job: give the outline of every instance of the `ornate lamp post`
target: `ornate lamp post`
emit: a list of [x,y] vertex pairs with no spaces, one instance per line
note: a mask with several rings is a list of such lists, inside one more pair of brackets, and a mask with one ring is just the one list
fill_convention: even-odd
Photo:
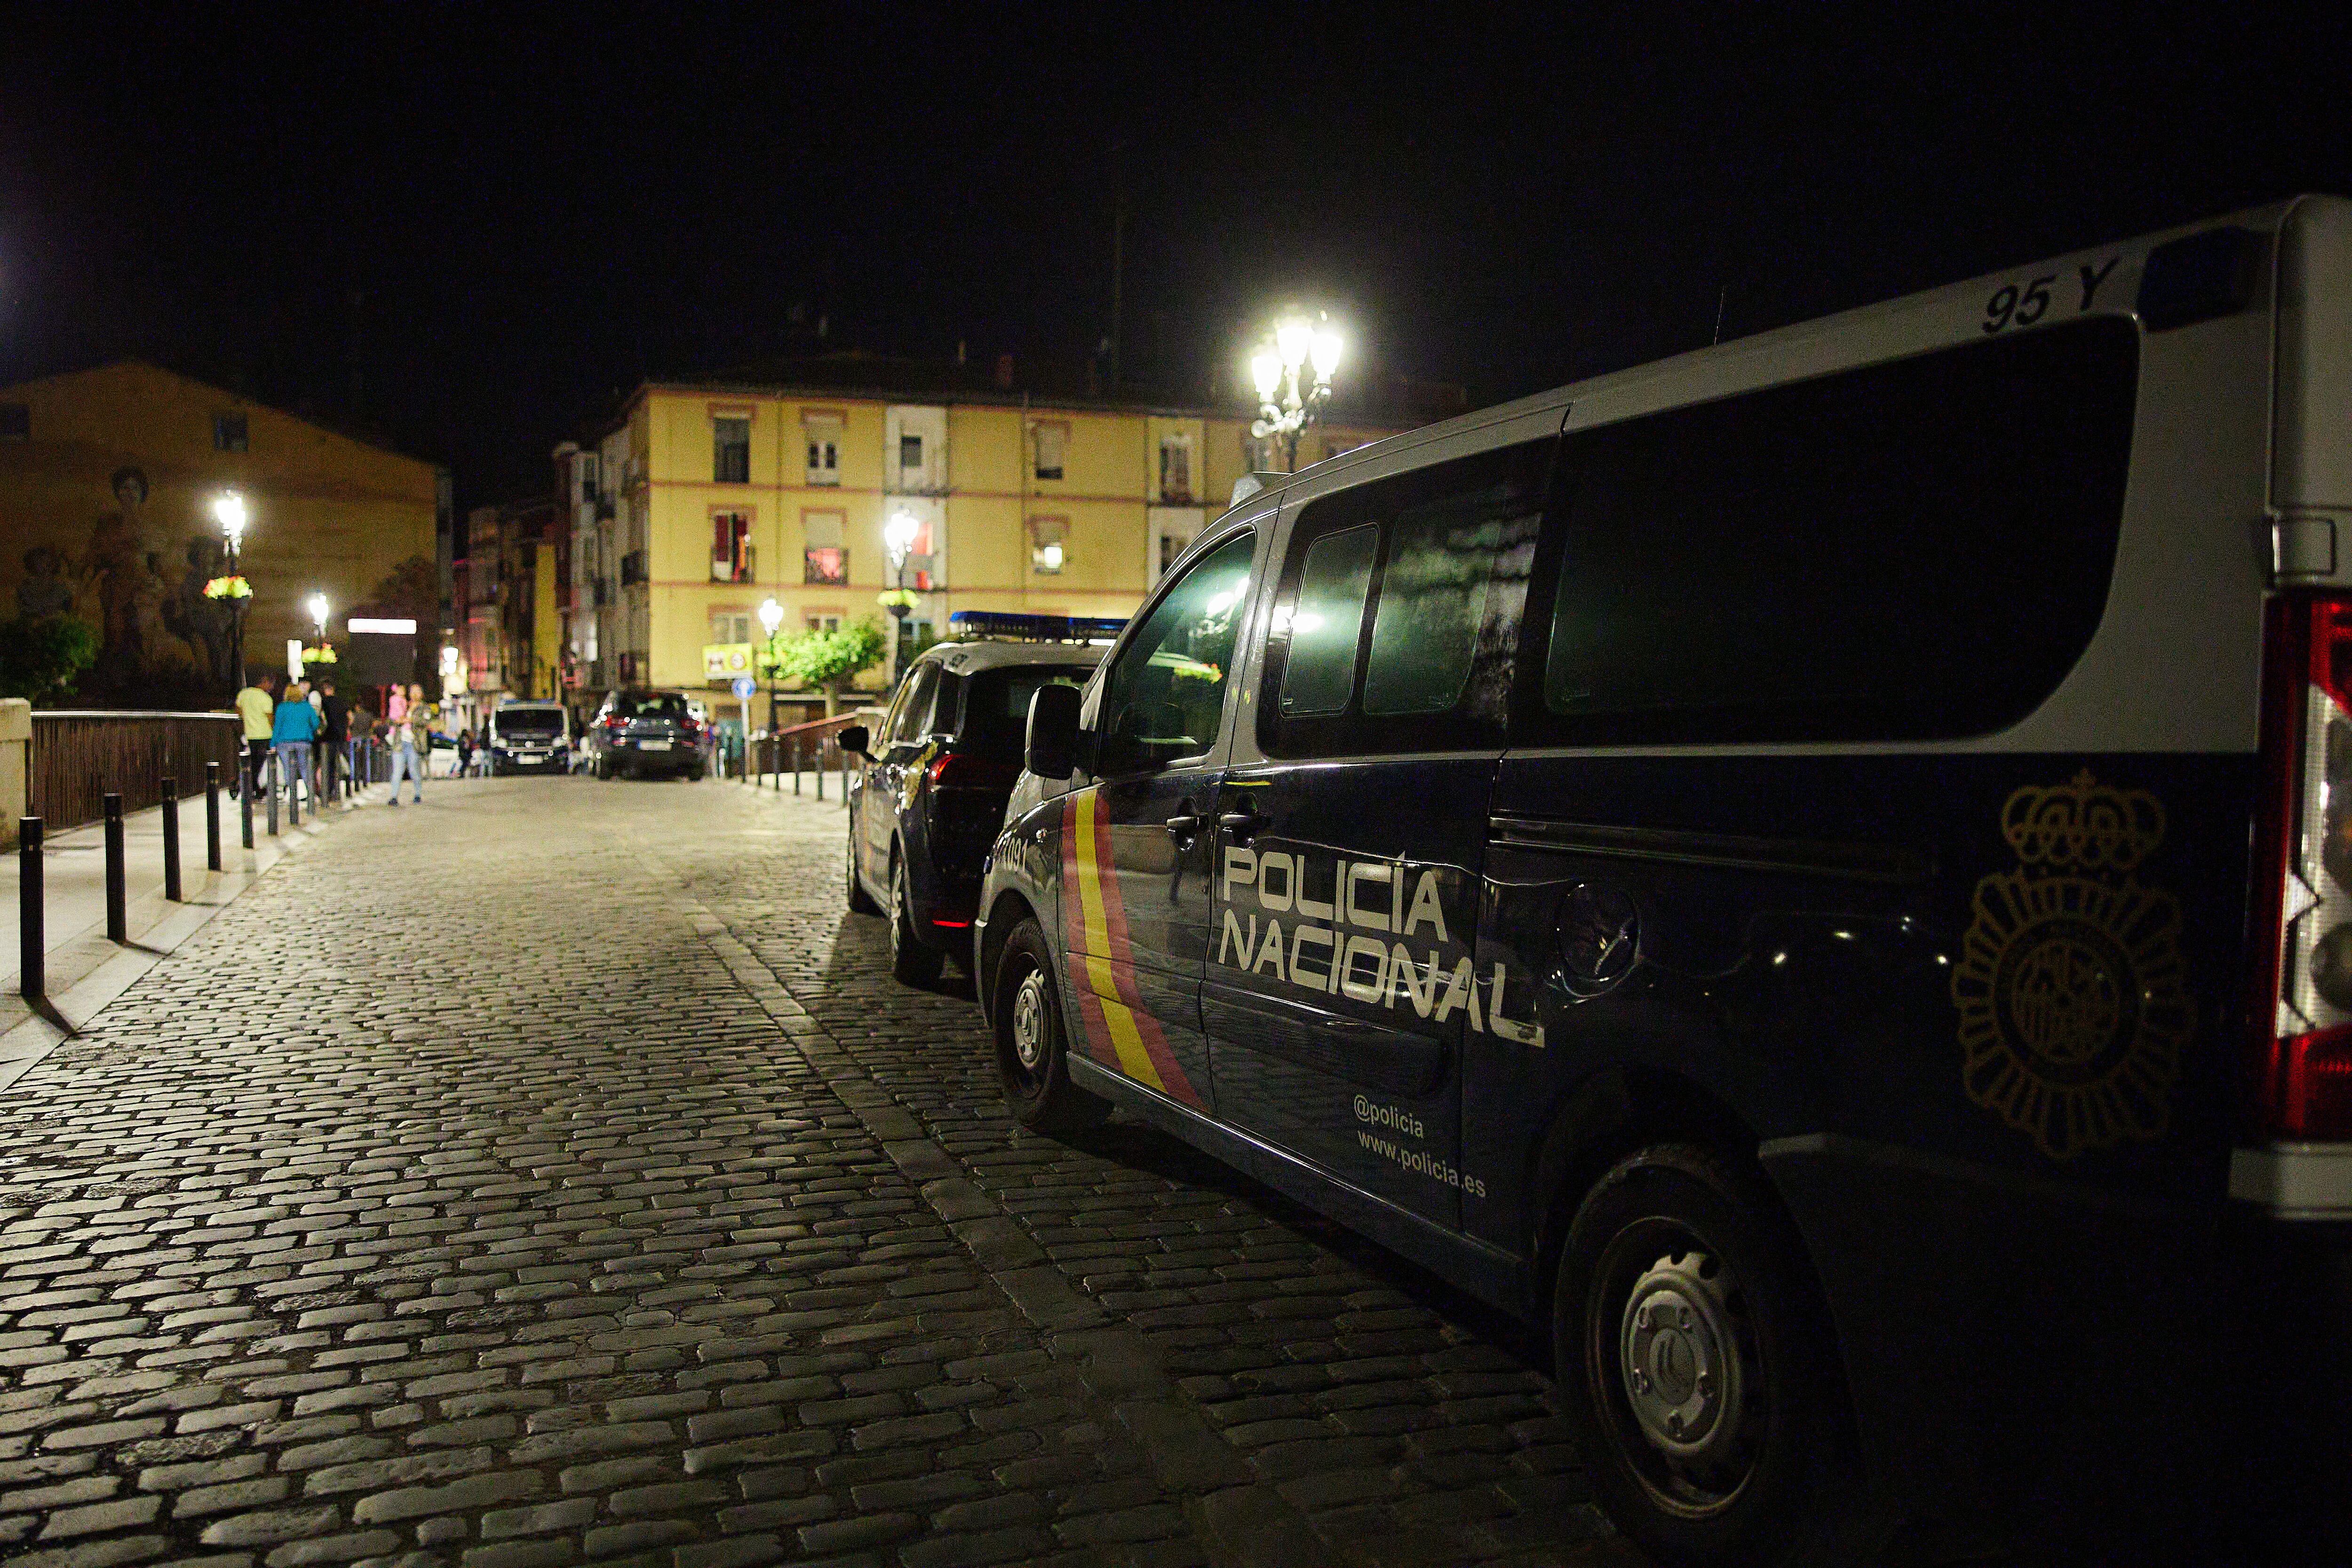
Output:
[[215,498],[212,504],[213,515],[224,532],[226,548],[226,574],[207,585],[206,594],[226,603],[231,616],[230,637],[230,669],[233,688],[243,688],[246,679],[243,628],[251,590],[241,575],[240,560],[242,539],[249,520],[246,502],[239,493],[231,489]]
[[906,563],[920,528],[919,521],[908,510],[895,510],[884,524],[884,545],[894,574],[894,591],[887,609],[894,619],[890,679],[895,686],[904,657],[905,624],[911,606],[905,584]]
[[1319,311],[1312,322],[1300,314],[1286,317],[1276,325],[1271,344],[1262,344],[1250,358],[1251,377],[1260,402],[1260,416],[1251,426],[1253,437],[1262,439],[1271,437],[1284,439],[1287,471],[1296,471],[1299,437],[1328,400],[1343,345],[1338,331]]
[[777,697],[778,668],[776,640],[785,612],[777,599],[771,595],[758,606],[757,615],[766,633],[766,659],[769,679],[769,715],[772,749],[779,731]]

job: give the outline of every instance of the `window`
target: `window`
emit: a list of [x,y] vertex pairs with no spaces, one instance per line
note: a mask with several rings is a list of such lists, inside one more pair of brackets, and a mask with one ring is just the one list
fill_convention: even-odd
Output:
[[599,463],[594,454],[583,454],[578,460],[578,471],[582,501],[593,504],[598,498]]
[[748,511],[731,510],[712,513],[713,537],[710,579],[715,582],[748,583],[756,580],[754,547],[749,542],[753,515]]
[[2137,339],[2131,323],[2108,318],[1978,342],[1570,434],[1562,444],[1562,516],[1539,578],[1552,591],[1530,624],[1549,624],[1539,704],[1523,704],[1530,731],[1563,743],[1913,739],[1984,734],[2020,721],[2053,691],[2085,649],[2104,612],[2117,542],[2136,397]]
[[748,644],[754,640],[755,617],[751,612],[740,609],[719,608],[710,611],[709,627],[709,642],[714,645],[729,645]]
[[1034,448],[1034,479],[1041,480],[1060,480],[1064,478],[1065,459],[1069,433],[1068,425],[1060,423],[1039,423],[1033,427]]
[[843,543],[845,514],[831,510],[814,510],[802,512],[804,539],[804,584],[825,585],[845,585],[848,581],[848,553]]
[[22,403],[0,403],[0,440],[25,441],[29,439],[29,405]]
[[810,614],[805,617],[804,627],[809,632],[835,632],[841,629],[843,616],[838,614]]
[[1160,448],[1160,498],[1164,503],[1186,504],[1192,500],[1192,437],[1188,435],[1172,435],[1162,437]]
[[1270,755],[1335,755],[1458,750],[1500,744],[1511,686],[1517,627],[1525,605],[1555,439],[1546,439],[1453,460],[1324,496],[1301,511],[1270,621],[1259,741]]
[[811,486],[835,486],[839,485],[838,453],[844,425],[843,416],[835,413],[809,413],[803,416],[803,438],[806,451],[805,483]]
[[1029,524],[1031,539],[1031,564],[1033,572],[1043,574],[1055,574],[1063,572],[1066,560],[1068,523],[1065,518],[1043,517],[1031,519]]
[[1254,535],[1244,531],[1205,554],[1152,608],[1108,677],[1097,721],[1098,745],[1095,773],[1108,775],[1162,766],[1209,752],[1216,739],[1241,616],[1246,602]]
[[714,449],[714,483],[749,483],[750,477],[751,419],[747,416],[718,416],[713,418]]
[[1289,635],[1288,654],[1280,688],[1280,711],[1286,716],[1338,713],[1345,710],[1353,687],[1365,605],[1380,541],[1378,525],[1367,524],[1333,532],[1313,542],[1305,553],[1296,604],[1286,611]]
[[913,743],[931,732],[931,710],[936,691],[939,666],[935,663],[923,663],[910,673],[902,688],[900,701],[894,707],[889,739],[893,744]]
[[215,414],[213,420],[215,450],[226,452],[243,452],[248,450],[248,418],[245,413]]
[[902,435],[899,438],[899,465],[902,469],[920,469],[923,466],[923,438],[919,434],[912,435]]
[[959,738],[960,748],[999,760],[1017,763],[1022,757],[1030,703],[1036,689],[1045,685],[1084,686],[1091,673],[1091,666],[1014,666],[980,672],[966,679]]

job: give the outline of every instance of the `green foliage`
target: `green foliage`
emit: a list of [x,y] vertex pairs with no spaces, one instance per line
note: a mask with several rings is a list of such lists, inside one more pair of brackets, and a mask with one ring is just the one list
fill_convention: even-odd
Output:
[[56,698],[95,661],[100,647],[96,633],[85,623],[66,616],[31,620],[19,616],[0,622],[0,696],[24,698],[37,704]]
[[[886,635],[869,619],[830,631],[811,631],[781,637],[773,642],[775,673],[796,687],[824,691],[830,711],[835,700],[855,677],[883,660],[887,646]],[[760,661],[765,674],[768,660]]]

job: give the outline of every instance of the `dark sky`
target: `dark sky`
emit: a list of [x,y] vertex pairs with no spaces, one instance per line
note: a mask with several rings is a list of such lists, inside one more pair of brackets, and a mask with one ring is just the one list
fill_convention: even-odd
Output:
[[1282,298],[1327,305],[1348,324],[1360,368],[1466,384],[1481,404],[1707,342],[1721,296],[1728,336],[2306,188],[2352,191],[2352,24],[2246,20],[2280,7],[2217,7],[2167,19],[2147,7],[1952,8],[1939,24],[1794,6],[1547,8],[1544,21],[1470,25],[1482,7],[1351,8],[784,6],[14,6],[0,61],[0,382],[136,353],[381,435],[456,469],[462,501],[500,500],[544,485],[548,448],[645,375],[686,375],[803,350],[820,313],[832,348],[1082,362],[1108,327],[1112,212],[1126,193],[1126,377],[1173,399],[1235,395],[1249,328]]

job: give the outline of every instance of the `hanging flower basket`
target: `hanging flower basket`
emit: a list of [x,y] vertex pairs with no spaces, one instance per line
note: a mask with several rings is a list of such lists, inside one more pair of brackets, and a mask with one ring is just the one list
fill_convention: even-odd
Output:
[[247,579],[241,575],[224,575],[209,580],[202,590],[205,597],[216,600],[239,600],[250,597],[251,588]]
[[301,660],[305,665],[319,664],[334,664],[340,661],[332,646],[305,647],[301,653]]

